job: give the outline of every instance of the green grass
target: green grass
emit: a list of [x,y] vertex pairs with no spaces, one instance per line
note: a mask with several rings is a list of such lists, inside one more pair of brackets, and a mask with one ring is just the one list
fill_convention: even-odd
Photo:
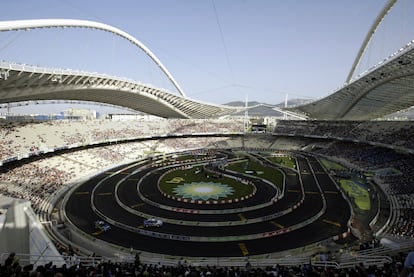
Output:
[[342,189],[348,194],[350,199],[353,200],[355,204],[359,209],[364,210],[370,210],[371,206],[370,203],[370,199],[368,190],[353,180],[347,179],[341,179],[340,182]]
[[290,157],[278,157],[270,156],[272,157],[267,157],[268,160],[275,164],[278,164],[285,167],[296,169],[296,162],[294,158]]
[[[221,183],[233,187],[234,191],[233,195],[225,198],[219,198],[219,200],[226,200],[230,199],[239,198],[249,195],[253,192],[255,186],[247,185],[233,179],[227,177],[213,178],[211,173],[206,173],[212,177],[208,178],[206,177],[203,171],[197,174],[195,173],[203,168],[199,166],[184,170],[176,170],[164,175],[159,184],[160,190],[170,195],[174,196],[173,189],[179,185],[184,183],[201,182],[208,182]],[[177,183],[171,183],[173,179],[177,180]]]
[[340,164],[329,160],[324,159],[320,159],[320,160],[322,164],[326,169],[327,170],[344,170],[347,168]]
[[277,187],[282,188],[283,180],[283,174],[278,170],[270,167],[264,166],[259,163],[255,160],[253,159],[249,159],[247,170],[245,167],[247,162],[246,161],[230,164],[225,168],[227,169],[241,173],[245,173],[246,170],[255,171],[256,171],[258,177],[262,178],[269,181],[277,186]]

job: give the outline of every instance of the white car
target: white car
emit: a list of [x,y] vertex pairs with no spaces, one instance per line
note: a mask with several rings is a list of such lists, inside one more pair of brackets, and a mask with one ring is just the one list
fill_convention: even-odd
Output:
[[101,231],[105,232],[111,229],[110,225],[103,221],[99,220],[97,221],[95,221],[95,229],[97,229]]
[[164,224],[163,223],[161,220],[153,218],[149,218],[149,219],[144,220],[144,227],[160,227]]

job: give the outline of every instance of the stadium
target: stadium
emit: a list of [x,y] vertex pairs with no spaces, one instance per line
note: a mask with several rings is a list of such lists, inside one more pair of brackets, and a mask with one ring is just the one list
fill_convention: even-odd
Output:
[[[388,1],[366,36],[345,84],[335,92],[319,100],[290,107],[211,104],[189,98],[165,66],[142,42],[120,29],[100,22],[68,19],[45,19],[0,21],[0,32],[13,32],[21,30],[83,28],[110,33],[144,51],[176,89],[178,94],[141,82],[98,73],[40,67],[5,61],[0,61],[0,104],[7,109],[32,103],[89,102],[126,108],[138,114],[115,114],[99,119],[81,109],[61,117],[15,116],[8,114],[1,117],[0,172],[0,273],[9,276],[36,269],[47,277],[59,272],[66,276],[88,274],[126,276],[303,276],[346,273],[355,276],[390,276],[400,272],[406,253],[414,248],[413,143],[414,124],[409,120],[389,120],[389,115],[408,110],[414,105],[414,41],[409,42],[370,69],[354,78],[354,72],[377,28],[398,1]],[[261,107],[272,111],[272,119],[251,115]],[[19,257],[18,261],[10,259],[10,252]]]

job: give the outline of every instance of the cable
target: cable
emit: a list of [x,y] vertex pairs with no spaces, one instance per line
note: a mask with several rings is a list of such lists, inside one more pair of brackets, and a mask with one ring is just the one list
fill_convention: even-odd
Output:
[[216,20],[220,33],[220,35],[224,50],[227,63],[231,74],[231,78],[234,83],[234,75],[230,61],[226,45],[223,33],[219,19],[216,7],[214,1],[215,0],[212,0],[212,4],[215,15]]
[[17,36],[16,34],[15,36],[12,40],[7,43],[2,47],[0,48],[0,52],[1,52],[7,48],[19,38],[24,32],[17,32]]

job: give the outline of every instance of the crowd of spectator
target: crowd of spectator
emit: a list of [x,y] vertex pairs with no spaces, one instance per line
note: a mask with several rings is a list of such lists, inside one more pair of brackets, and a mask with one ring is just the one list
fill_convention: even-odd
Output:
[[[126,121],[102,120],[70,121],[66,120],[28,123],[16,122],[0,122],[0,138],[3,143],[0,144],[0,162],[16,155],[25,155],[36,152],[65,147],[112,141],[128,140],[145,137],[181,134],[198,134],[213,133],[220,134],[239,133],[243,132],[243,121],[231,119],[224,120],[220,119],[201,120],[187,119],[142,119],[144,120]],[[414,128],[414,124],[408,121],[397,122],[381,121],[295,121],[281,121],[277,123],[274,134],[286,134],[298,136],[306,136],[326,138],[338,138],[387,144],[411,149],[414,144],[412,135]]]
[[[414,167],[412,150],[414,150],[414,122],[410,121],[279,121],[274,131],[275,134],[299,137],[309,138],[308,144],[314,146],[306,148],[314,153],[341,161],[358,169],[364,171],[377,172],[376,177],[377,182],[389,196],[395,199],[394,213],[396,218],[388,232],[394,235],[414,238],[414,201],[406,201],[407,196],[410,200],[414,195]],[[321,138],[329,139],[329,142],[318,146],[312,139]],[[399,148],[398,152],[393,148]]]
[[202,147],[213,147],[215,142],[222,141],[219,139],[198,138],[179,139],[165,139],[161,141],[145,141],[114,144],[97,148],[86,148],[76,152],[66,153],[49,158],[49,163],[39,160],[8,169],[7,162],[22,157],[41,154],[50,150],[113,141],[131,140],[139,138],[180,134],[211,133],[224,134],[242,132],[243,123],[232,120],[216,120],[144,119],[131,121],[97,120],[75,121],[64,120],[40,122],[0,122],[0,159],[4,164],[0,169],[0,193],[9,196],[31,200],[34,208],[37,212],[42,206],[42,199],[46,199],[64,184],[81,177],[118,164],[133,161],[152,153],[174,152],[180,149],[190,149]]
[[387,194],[395,199],[394,213],[396,218],[389,232],[393,235],[402,236],[410,238],[414,238],[414,201],[406,201],[406,198],[412,199],[414,195],[414,165],[412,162],[414,158],[413,154],[397,152],[391,149],[368,145],[342,141],[336,141],[327,147],[316,149],[312,152],[332,158],[337,158],[340,160],[345,160],[364,171],[370,171],[375,172],[376,170],[391,169],[387,175],[383,173],[376,177],[377,182]]
[[[45,199],[67,182],[115,165],[129,162],[153,153],[166,153],[195,148],[215,148],[238,147],[261,149],[278,148],[305,149],[307,145],[315,144],[315,138],[324,147],[316,147],[309,150],[315,153],[344,160],[362,169],[373,171],[384,168],[394,168],[398,174],[380,176],[386,191],[393,195],[413,194],[414,168],[411,154],[400,153],[388,148],[343,140],[323,144],[323,138],[339,138],[364,140],[409,146],[412,138],[408,135],[413,131],[414,125],[408,122],[309,121],[279,121],[274,134],[286,134],[298,136],[293,139],[290,135],[287,140],[277,136],[258,138],[254,136],[242,138],[199,137],[195,138],[169,138],[154,140],[146,140],[127,143],[116,143],[102,147],[88,148],[50,158],[50,162],[46,163],[41,161],[30,163],[7,170],[7,162],[0,173],[0,191],[6,195],[32,199],[35,209],[42,205],[40,199]],[[61,147],[73,144],[88,144],[141,137],[184,134],[213,133],[223,134],[241,132],[243,127],[242,121],[235,124],[233,120],[212,120],[147,119],[140,121],[91,120],[87,121],[60,121],[37,123],[2,123],[1,138],[4,143],[0,144],[0,159],[11,155],[34,152],[51,147]],[[406,226],[410,226],[407,219],[412,213],[412,205],[400,213]],[[395,231],[395,233],[411,233],[406,230]],[[303,137],[312,137],[312,142]]]
[[33,208],[38,213],[46,213],[48,206],[46,202],[58,191],[67,184],[72,182],[97,173],[101,170],[134,161],[150,155],[202,148],[216,148],[219,142],[224,147],[226,138],[218,137],[207,138],[205,137],[191,137],[189,138],[168,138],[157,140],[148,140],[125,143],[108,144],[100,147],[83,148],[77,151],[70,151],[49,157],[46,159],[38,159],[28,162],[22,161],[11,166],[7,163],[0,167],[0,193],[7,196],[23,199],[30,200]]
[[[167,153],[196,148],[229,148],[238,147],[267,149],[271,148],[302,149],[319,144],[323,147],[309,147],[308,151],[321,155],[343,160],[363,170],[375,171],[387,168],[393,168],[393,174],[383,174],[379,183],[388,194],[397,199],[398,218],[390,231],[392,234],[414,238],[414,203],[410,200],[414,194],[414,171],[413,154],[397,152],[393,149],[350,141],[353,140],[377,142],[412,149],[414,125],[409,122],[400,122],[392,124],[388,122],[334,122],[300,121],[294,123],[286,121],[279,122],[275,130],[274,134],[291,135],[287,138],[279,136],[247,137],[209,137],[165,138],[154,140],[146,140],[121,143],[119,140],[167,135],[216,133],[216,134],[242,133],[243,124],[239,122],[214,120],[162,120],[129,122],[104,120],[100,121],[71,122],[67,121],[36,123],[1,123],[0,161],[17,154],[21,155],[50,148],[57,148],[74,144],[93,144],[98,142],[119,141],[99,147],[82,148],[78,151],[71,151],[59,154],[44,160],[38,160],[9,167],[5,162],[0,168],[0,194],[31,200],[33,209],[38,213],[42,213],[42,202],[69,182],[111,166],[132,161],[153,153]],[[134,276],[167,276],[171,268],[158,269],[149,265],[141,265],[140,270],[127,273]],[[245,272],[234,273],[229,269],[221,268],[211,276],[229,276],[276,276],[267,269],[256,269],[253,275],[249,275]],[[179,274],[185,275],[197,271],[194,276],[207,276],[206,268],[188,268]],[[303,268],[290,267],[286,271],[304,275]],[[324,144],[325,138],[341,138],[346,140],[331,140]],[[95,273],[99,272],[103,267],[90,268]],[[63,274],[72,277],[68,267]],[[276,271],[281,272],[287,268],[279,267]],[[90,273],[85,265],[82,271]],[[172,276],[183,268],[171,272]],[[126,265],[126,269],[121,269],[128,271],[130,266]]]
[[59,148],[114,141],[130,140],[147,137],[156,136],[191,134],[203,134],[207,133],[222,134],[238,133],[243,132],[243,122],[239,120],[233,120],[213,119],[209,120],[203,119],[146,119],[130,121],[119,121],[105,119],[101,120],[72,121],[66,120],[40,122],[0,122],[0,139],[2,142],[0,145],[0,162],[18,155],[26,155],[35,152]]
[[40,167],[34,161],[11,169],[1,168],[0,175],[0,194],[16,198],[30,200],[33,210],[38,213],[46,211],[41,211],[41,208],[45,200],[51,195],[58,190],[73,177],[70,173],[60,169],[52,167]]
[[398,210],[396,211],[397,217],[395,221],[391,224],[390,233],[391,233],[397,236],[406,237],[414,239],[414,201],[413,194],[397,194],[396,197],[396,201],[398,204]]
[[98,276],[107,277],[111,276],[120,277],[126,276],[161,277],[242,277],[256,276],[293,277],[300,276],[307,277],[320,276],[333,277],[338,276],[361,277],[392,277],[400,276],[400,272],[404,272],[404,264],[407,257],[405,253],[400,253],[392,257],[392,261],[379,266],[375,265],[366,266],[362,262],[352,267],[338,268],[331,266],[320,266],[309,264],[286,266],[275,264],[272,266],[261,267],[253,266],[248,260],[244,266],[202,266],[192,265],[185,261],[180,261],[175,265],[150,264],[142,263],[137,255],[132,262],[122,262],[100,261],[86,264],[81,262],[69,263],[59,267],[50,262],[43,265],[34,266],[33,264],[23,265],[19,262],[19,259],[15,253],[10,253],[9,257],[0,266],[0,276],[13,276],[17,277],[24,276],[54,277],[71,276]]
[[274,130],[274,134],[279,134],[301,136],[319,137],[328,138],[337,138],[367,142],[380,143],[409,149],[413,149],[414,145],[414,138],[412,135],[414,131],[414,122],[410,121],[294,121],[280,120],[277,124]]

